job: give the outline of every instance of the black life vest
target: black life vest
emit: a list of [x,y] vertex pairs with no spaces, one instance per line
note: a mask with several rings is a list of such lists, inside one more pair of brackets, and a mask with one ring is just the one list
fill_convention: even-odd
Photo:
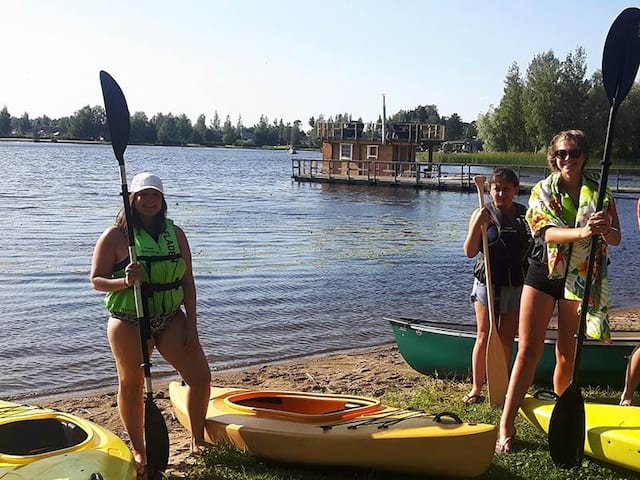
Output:
[[[523,286],[528,264],[528,254],[533,240],[525,218],[527,207],[521,204],[513,202],[516,208],[516,214],[513,218],[504,214],[492,203],[487,206],[493,220],[488,226],[487,233],[489,244],[489,253],[491,265],[492,284],[503,286]],[[486,284],[484,262],[484,257],[481,244],[481,251],[477,258],[474,273],[475,277],[481,282]]]

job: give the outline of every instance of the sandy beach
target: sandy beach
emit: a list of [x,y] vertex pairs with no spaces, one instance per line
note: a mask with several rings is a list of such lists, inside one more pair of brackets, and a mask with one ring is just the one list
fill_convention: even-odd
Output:
[[[416,372],[405,363],[394,344],[366,350],[311,358],[303,358],[288,362],[252,367],[240,370],[213,372],[213,384],[223,386],[252,387],[306,391],[359,394],[367,396],[380,397],[388,390],[405,391],[432,380]],[[74,414],[95,422],[111,430],[123,439],[127,438],[118,416],[115,390],[111,391],[89,392],[56,398],[30,399],[30,403]],[[156,380],[154,384],[157,405],[164,414],[169,431],[171,448],[168,473],[170,479],[185,478],[193,460],[189,455],[189,434],[177,421],[173,414],[168,395],[168,380]],[[612,326],[614,330],[640,330],[640,308],[615,311],[612,315]],[[461,385],[461,396],[467,386]]]

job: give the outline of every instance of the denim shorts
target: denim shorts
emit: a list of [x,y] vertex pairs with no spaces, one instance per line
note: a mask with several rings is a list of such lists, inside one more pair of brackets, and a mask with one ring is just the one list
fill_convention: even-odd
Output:
[[[515,312],[519,311],[520,301],[523,286],[500,286],[496,288],[494,295],[494,302],[499,302],[499,313]],[[479,301],[482,305],[487,306],[488,304],[487,288],[485,284],[474,278],[474,283],[472,288],[471,297],[472,302]]]

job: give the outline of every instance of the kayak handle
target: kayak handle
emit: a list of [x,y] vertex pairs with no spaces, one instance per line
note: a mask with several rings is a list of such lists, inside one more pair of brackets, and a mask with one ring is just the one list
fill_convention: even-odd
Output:
[[443,417],[447,417],[453,419],[455,423],[459,424],[463,423],[459,416],[452,412],[443,412],[436,414],[434,417],[434,421],[438,423],[443,423],[442,420]]
[[539,400],[556,401],[557,401],[559,397],[558,396],[554,391],[550,390],[540,389],[542,390],[537,390],[533,395],[533,397]]

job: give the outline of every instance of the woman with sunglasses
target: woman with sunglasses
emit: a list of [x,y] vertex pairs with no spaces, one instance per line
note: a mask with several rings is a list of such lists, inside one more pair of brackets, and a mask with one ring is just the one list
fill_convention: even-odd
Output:
[[581,130],[566,130],[554,136],[548,148],[547,159],[551,174],[532,188],[526,217],[534,237],[534,247],[530,255],[530,263],[520,304],[518,353],[513,367],[500,424],[496,453],[511,453],[515,429],[514,422],[520,404],[533,380],[536,366],[542,354],[547,327],[557,302],[558,316],[558,329],[556,347],[556,363],[553,380],[554,392],[560,396],[571,382],[576,342],[575,336],[580,322],[579,307],[583,295],[592,236],[600,239],[590,291],[586,333],[590,337],[610,342],[608,316],[607,246],[619,244],[621,239],[618,217],[612,195],[607,188],[603,211],[595,211],[598,193],[599,175],[584,170],[589,153],[586,137]]

